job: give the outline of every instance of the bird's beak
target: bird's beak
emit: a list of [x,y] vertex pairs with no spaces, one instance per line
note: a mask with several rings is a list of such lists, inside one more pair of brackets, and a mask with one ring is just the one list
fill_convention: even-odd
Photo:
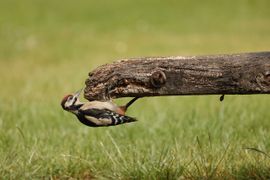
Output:
[[79,97],[83,89],[82,89],[78,90],[78,91],[74,93],[74,97]]

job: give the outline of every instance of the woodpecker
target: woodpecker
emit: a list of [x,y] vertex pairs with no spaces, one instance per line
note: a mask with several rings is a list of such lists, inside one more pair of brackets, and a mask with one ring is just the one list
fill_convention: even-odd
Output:
[[92,127],[111,126],[120,125],[118,124],[128,123],[132,122],[137,121],[135,118],[127,116],[125,114],[129,106],[135,102],[138,98],[139,97],[135,97],[124,106],[118,106],[114,103],[111,101],[106,101],[104,102],[100,101],[80,102],[79,98],[80,92],[81,94],[82,89],[73,94],[70,94],[64,97],[61,102],[61,105],[63,109],[76,115],[80,122],[84,124],[85,125]]

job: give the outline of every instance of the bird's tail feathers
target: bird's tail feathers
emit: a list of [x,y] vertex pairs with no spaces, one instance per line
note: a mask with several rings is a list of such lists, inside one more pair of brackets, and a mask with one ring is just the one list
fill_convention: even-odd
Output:
[[138,120],[137,119],[133,117],[127,116],[123,116],[119,117],[115,122],[115,125],[121,124],[134,122]]
[[125,116],[126,122],[133,122],[138,121],[136,118],[128,116]]

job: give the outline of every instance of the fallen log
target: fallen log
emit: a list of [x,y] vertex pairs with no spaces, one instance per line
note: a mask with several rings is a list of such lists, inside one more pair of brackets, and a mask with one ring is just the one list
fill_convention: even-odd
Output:
[[180,95],[198,95],[221,94],[270,94],[270,52],[257,52],[255,53],[246,53],[227,55],[191,56],[159,57],[149,57],[125,59],[109,64],[105,64],[90,72],[86,82],[84,93],[85,98],[89,100],[106,100],[110,98],[131,97],[159,96]]

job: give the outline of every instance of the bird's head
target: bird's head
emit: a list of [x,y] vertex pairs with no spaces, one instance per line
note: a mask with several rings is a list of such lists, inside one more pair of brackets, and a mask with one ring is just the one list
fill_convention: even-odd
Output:
[[77,109],[79,102],[79,97],[82,90],[81,88],[80,90],[72,94],[69,94],[64,97],[61,102],[61,105],[63,109],[67,111],[71,111],[71,112]]

